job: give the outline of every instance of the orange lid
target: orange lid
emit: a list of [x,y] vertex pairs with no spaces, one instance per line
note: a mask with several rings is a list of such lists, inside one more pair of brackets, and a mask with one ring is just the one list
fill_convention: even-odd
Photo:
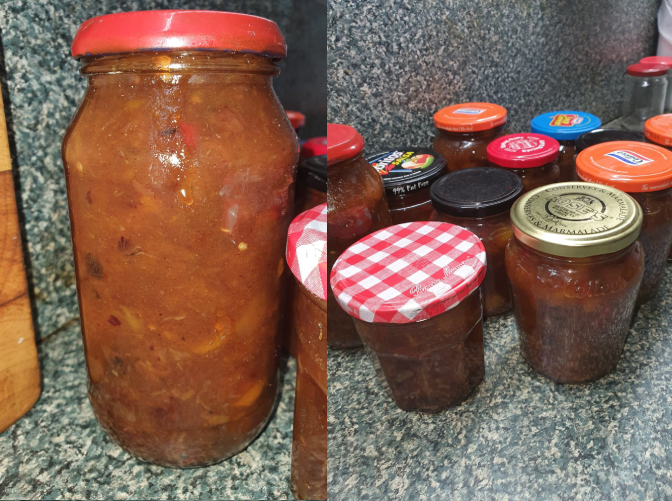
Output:
[[651,141],[661,145],[668,146],[672,146],[672,113],[656,116],[651,118],[646,121],[644,131],[645,136]]
[[577,157],[576,162],[577,174],[584,181],[610,186],[626,192],[642,192],[662,190],[672,186],[672,152],[655,144],[627,141],[615,141],[594,145],[582,151]]
[[441,109],[434,114],[434,123],[437,128],[453,132],[464,132],[481,131],[491,129],[506,123],[507,116],[507,112],[504,107],[490,103],[473,102],[454,105]]

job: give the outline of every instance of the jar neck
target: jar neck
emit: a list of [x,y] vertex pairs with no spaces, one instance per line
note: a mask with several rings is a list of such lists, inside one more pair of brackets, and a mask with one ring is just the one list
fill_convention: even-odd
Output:
[[621,250],[607,254],[603,254],[586,257],[568,257],[552,255],[536,250],[520,241],[519,239],[514,237],[515,243],[526,252],[534,256],[538,259],[554,262],[560,262],[578,264],[594,264],[602,262],[611,261],[619,258],[629,253],[636,244],[636,241],[630,244]]
[[472,138],[489,138],[494,139],[498,137],[503,131],[506,124],[504,124],[488,129],[479,131],[459,132],[450,131],[445,129],[437,128],[440,134],[444,135],[451,138],[458,138],[464,140]]

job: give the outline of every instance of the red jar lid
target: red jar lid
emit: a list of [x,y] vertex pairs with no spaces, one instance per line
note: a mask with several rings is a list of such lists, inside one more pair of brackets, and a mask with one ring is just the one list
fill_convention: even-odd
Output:
[[660,56],[651,56],[640,59],[639,63],[658,64],[662,64],[668,66],[668,68],[672,68],[672,57]]
[[655,143],[666,146],[672,146],[672,113],[652,117],[645,122],[644,131],[645,137]]
[[452,132],[472,132],[488,130],[497,127],[506,123],[507,117],[507,112],[505,108],[496,104],[479,102],[473,102],[458,104],[446,107],[436,112],[433,117],[436,128],[446,130]]
[[305,115],[297,111],[285,110],[286,113],[289,119],[291,124],[294,129],[298,129],[304,126],[306,120]]
[[626,71],[629,75],[641,77],[647,77],[662,76],[666,74],[669,69],[667,65],[660,64],[644,63],[636,63],[628,66]]
[[557,140],[541,134],[531,133],[522,133],[503,136],[491,142],[487,148],[487,155],[490,162],[500,167],[515,168],[530,168],[542,166],[555,160],[559,154],[559,144]]
[[301,158],[308,158],[314,156],[327,155],[327,137],[325,136],[323,137],[317,137],[306,140],[303,144],[301,148]]
[[286,56],[286,44],[279,27],[272,21],[261,17],[229,12],[194,10],[155,10],[147,11],[126,12],[95,17],[85,21],[79,28],[72,43],[72,56],[77,58],[89,55],[103,55],[158,50],[204,50],[227,51],[261,54],[277,60],[282,59]]
[[350,159],[360,153],[364,147],[364,141],[361,135],[353,127],[341,124],[327,124],[327,166]]
[[322,204],[302,213],[295,218],[289,226],[287,242],[286,255],[289,266],[296,279],[318,298],[326,300],[327,286],[327,204]]

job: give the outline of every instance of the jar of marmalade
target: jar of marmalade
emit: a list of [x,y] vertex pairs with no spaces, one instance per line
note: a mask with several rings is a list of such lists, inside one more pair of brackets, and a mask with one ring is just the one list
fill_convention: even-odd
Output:
[[647,141],[672,151],[672,113],[660,115],[651,118],[646,121],[644,127],[644,134]]
[[535,370],[559,383],[579,383],[595,380],[609,373],[617,364],[624,345],[644,268],[644,252],[637,238],[642,224],[642,212],[638,204],[628,195],[613,188],[587,183],[578,182],[556,184],[539,188],[525,194],[515,203],[511,211],[514,235],[506,250],[506,267],[512,285],[515,317],[519,332],[523,357]]
[[448,172],[474,167],[487,166],[488,162],[486,150],[489,143],[504,133],[507,117],[506,109],[496,104],[475,102],[452,105],[442,109],[434,114],[434,122],[437,132],[433,142],[433,149],[442,155],[446,159]]
[[481,286],[486,270],[485,248],[477,236],[462,227],[440,222],[413,222],[390,227],[367,236],[345,251],[335,264],[329,281],[339,303],[352,317],[377,369],[399,408],[407,411],[438,412],[467,398],[484,377],[484,362],[481,293]]
[[[361,135],[351,126],[336,124],[327,124],[328,137],[327,158],[328,170],[327,174],[328,224],[328,256],[327,263],[329,272],[337,258],[351,245],[363,237],[375,231],[393,225],[385,195],[382,179],[375,170],[362,156],[364,141]],[[331,330],[329,345],[334,348],[356,348],[362,346],[362,342],[349,315],[339,307],[330,291],[327,298],[329,323]]]

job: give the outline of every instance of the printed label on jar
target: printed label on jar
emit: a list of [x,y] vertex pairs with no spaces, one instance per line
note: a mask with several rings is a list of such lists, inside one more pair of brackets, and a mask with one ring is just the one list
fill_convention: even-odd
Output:
[[613,158],[627,165],[634,166],[640,166],[649,163],[654,161],[638,153],[627,150],[617,150],[604,155]]
[[510,138],[501,142],[500,147],[503,150],[511,152],[518,152],[527,153],[543,149],[546,143],[544,140],[536,137],[517,136],[517,137]]
[[462,114],[473,115],[477,115],[482,113],[486,111],[485,109],[477,108],[459,108],[455,110],[454,109],[453,113]]
[[549,124],[550,126],[561,127],[572,127],[582,123],[584,119],[580,116],[576,114],[559,114],[553,116]]
[[394,150],[372,155],[366,159],[382,177],[388,194],[401,195],[428,188],[433,180],[443,171],[443,164],[437,161],[432,150],[423,149],[415,150]]

